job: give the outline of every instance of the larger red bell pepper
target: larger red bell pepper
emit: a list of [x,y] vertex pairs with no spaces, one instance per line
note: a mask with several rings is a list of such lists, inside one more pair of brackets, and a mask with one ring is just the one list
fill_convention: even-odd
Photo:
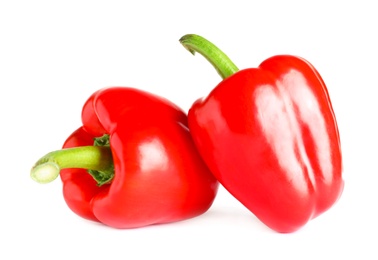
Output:
[[330,208],[338,199],[342,192],[344,183],[342,177],[342,158],[339,134],[335,116],[326,86],[316,69],[307,61],[301,58],[287,55],[275,56],[263,61],[258,68],[239,70],[223,52],[210,42],[197,35],[186,35],[179,40],[192,53],[198,52],[210,61],[224,80],[217,85],[206,98],[195,101],[188,114],[189,127],[200,153],[212,172],[225,188],[270,228],[279,232],[292,232],[300,228],[310,220]]
[[32,177],[39,182],[50,182],[60,174],[63,184],[63,192],[65,200],[70,209],[78,215],[89,220],[97,221],[116,228],[135,228],[153,224],[179,221],[200,215],[209,209],[217,193],[218,183],[199,156],[188,130],[186,114],[178,107],[165,99],[137,89],[117,87],[98,90],[85,103],[82,113],[83,125],[69,136],[62,149],[48,154],[37,162],[32,171]]

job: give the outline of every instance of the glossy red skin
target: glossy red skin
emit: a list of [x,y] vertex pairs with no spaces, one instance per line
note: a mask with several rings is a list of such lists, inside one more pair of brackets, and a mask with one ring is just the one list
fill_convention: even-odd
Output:
[[196,145],[200,153],[212,172],[224,187],[263,222],[272,229],[284,233],[296,231],[310,220],[330,208],[338,199],[342,192],[344,183],[342,177],[342,158],[338,128],[329,96],[325,85],[319,74],[311,64],[301,58],[290,56],[276,56],[266,60],[257,68],[246,69],[238,72],[221,82],[205,99],[196,101],[188,113],[189,127]]
[[187,127],[187,118],[182,110],[170,102],[157,96],[135,89],[123,87],[115,87],[99,90],[88,99],[83,108],[82,117],[83,126],[76,130],[64,143],[64,148],[88,145],[93,145],[93,138],[101,136],[106,133],[110,134],[110,142],[115,168],[115,177],[110,184],[99,187],[91,176],[84,169],[66,169],[61,172],[61,176],[65,201],[72,211],[84,218],[102,223],[115,228],[135,228],[155,224],[179,221],[197,216],[207,211],[212,204],[218,190],[218,183],[197,152]]

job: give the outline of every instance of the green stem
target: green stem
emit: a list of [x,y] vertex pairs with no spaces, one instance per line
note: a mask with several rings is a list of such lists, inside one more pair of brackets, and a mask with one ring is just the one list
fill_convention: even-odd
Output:
[[[61,169],[72,168],[90,169],[89,173],[95,178],[99,185],[107,183],[114,177],[114,168],[112,156],[110,148],[106,146],[84,146],[82,147],[68,148],[48,153],[36,162],[31,171],[31,178],[40,183],[49,183],[56,179],[59,175]],[[101,175],[98,180],[91,171]]]
[[182,45],[190,52],[194,55],[196,51],[207,59],[217,71],[220,76],[224,79],[232,75],[239,70],[235,64],[230,60],[226,54],[222,52],[219,48],[204,38],[198,35],[192,34],[187,34],[179,40]]

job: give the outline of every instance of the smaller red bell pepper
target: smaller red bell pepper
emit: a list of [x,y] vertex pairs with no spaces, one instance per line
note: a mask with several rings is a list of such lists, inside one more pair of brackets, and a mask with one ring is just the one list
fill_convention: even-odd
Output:
[[307,61],[298,57],[287,55],[274,56],[261,63],[259,67],[239,70],[225,54],[209,41],[197,35],[186,35],[179,40],[191,53],[198,52],[208,59],[224,80],[217,85],[207,97],[196,101],[190,109],[188,116],[189,127],[196,145],[206,163],[221,184],[264,223],[272,229],[284,233],[296,231],[309,221],[329,209],[341,196],[344,184],[342,177],[342,157],[338,127],[327,88],[317,70]]
[[131,88],[121,87],[113,87],[99,90],[88,99],[83,107],[82,116],[83,125],[71,134],[65,142],[62,149],[48,154],[40,159],[31,170],[31,177],[38,182],[47,183],[55,179],[59,174],[63,183],[63,193],[65,201],[71,210],[83,218],[99,222],[115,228],[135,228],[153,224],[173,222],[195,217],[207,211],[212,204],[217,192],[218,183],[202,160],[197,151],[188,130],[186,114],[178,107],[167,100],[152,94]]

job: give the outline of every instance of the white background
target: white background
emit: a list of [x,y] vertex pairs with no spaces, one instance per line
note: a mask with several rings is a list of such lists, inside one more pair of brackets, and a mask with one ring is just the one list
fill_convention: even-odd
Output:
[[[378,151],[377,51],[378,11],[375,1],[279,1],[220,1],[193,0],[189,1],[40,1],[15,1],[0,2],[0,106],[1,138],[0,239],[0,259],[133,259],[273,259],[378,259],[377,167]],[[166,97],[187,111],[196,99],[206,95],[221,79],[208,62],[199,55],[193,56],[178,43],[179,37],[189,33],[202,35],[217,45],[241,68],[256,67],[265,59],[276,54],[292,54],[304,57],[318,69],[328,87],[338,122],[343,150],[345,190],[340,200],[328,211],[297,232],[290,234],[277,234],[266,227],[222,188],[210,210],[202,216],[182,222],[130,230],[117,230],[81,219],[69,210],[62,197],[60,179],[48,185],[40,185],[30,180],[29,171],[34,162],[49,151],[59,149],[68,135],[81,124],[80,115],[83,102],[97,89],[114,85],[135,87]]]

